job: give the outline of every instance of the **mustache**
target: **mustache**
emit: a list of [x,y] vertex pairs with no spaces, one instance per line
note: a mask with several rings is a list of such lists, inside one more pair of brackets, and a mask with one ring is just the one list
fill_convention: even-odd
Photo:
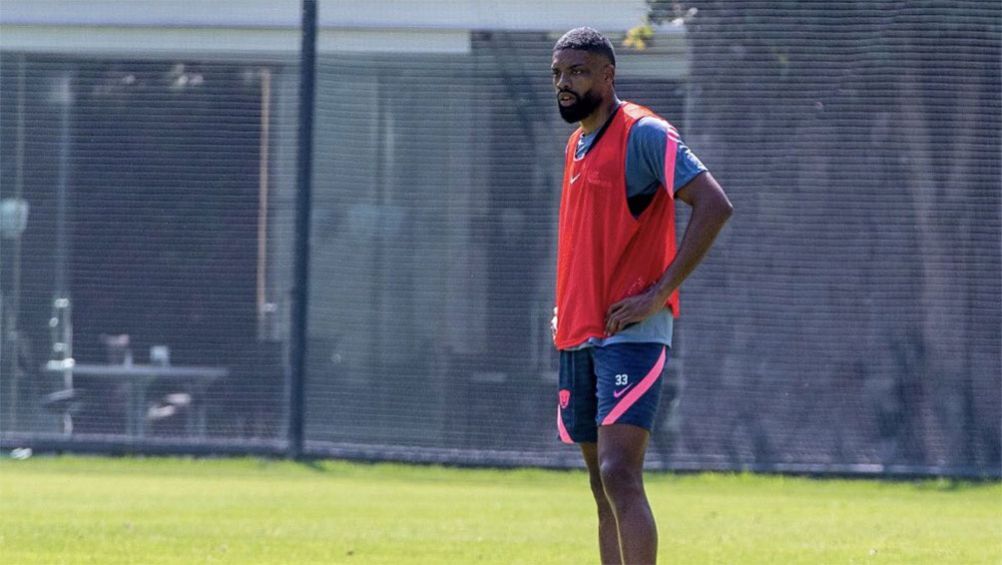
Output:
[[578,94],[570,90],[559,90],[556,96],[559,98],[560,96],[564,94],[568,94],[574,96],[575,98],[580,100],[581,96]]

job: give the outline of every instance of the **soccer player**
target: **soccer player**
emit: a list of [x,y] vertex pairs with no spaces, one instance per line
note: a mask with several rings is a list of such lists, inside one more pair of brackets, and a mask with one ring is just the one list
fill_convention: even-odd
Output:
[[[560,116],[569,123],[580,123],[566,147],[558,232],[556,307],[552,330],[560,358],[558,430],[562,442],[579,444],[590,476],[591,487],[598,509],[600,557],[603,563],[646,564],[657,562],[657,529],[642,483],[643,463],[671,344],[674,317],[679,315],[678,287],[699,263],[732,213],[732,206],[720,185],[683,143],[674,127],[645,107],[619,100],[615,91],[615,53],[610,41],[592,28],[576,28],[559,39],[553,49],[552,74]],[[674,206],[676,198],[693,207],[682,242],[676,248]]]

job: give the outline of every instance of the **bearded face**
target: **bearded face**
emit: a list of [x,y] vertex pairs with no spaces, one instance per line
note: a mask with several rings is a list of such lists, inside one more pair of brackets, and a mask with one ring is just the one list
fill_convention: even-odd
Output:
[[612,80],[614,68],[605,57],[582,50],[570,49],[562,49],[554,53],[551,68],[559,113],[563,119],[570,123],[580,122],[593,114],[612,92]]
[[557,96],[558,109],[561,116],[567,123],[576,123],[592,114],[602,101],[601,96],[592,89],[580,94],[574,92],[568,89],[560,91]]

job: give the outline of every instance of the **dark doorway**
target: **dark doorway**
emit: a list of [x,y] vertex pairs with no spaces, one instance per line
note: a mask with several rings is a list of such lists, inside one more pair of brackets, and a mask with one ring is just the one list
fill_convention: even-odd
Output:
[[[162,62],[95,62],[81,63],[75,79],[72,209],[71,291],[74,309],[74,356],[78,362],[108,362],[104,336],[127,335],[136,363],[147,362],[151,345],[168,345],[172,364],[234,366],[255,343],[261,113],[260,75],[254,70],[231,64],[194,64]],[[110,402],[122,395],[106,390],[100,396]],[[119,423],[104,420],[109,430],[119,429]],[[104,386],[98,383],[81,383],[86,389]]]

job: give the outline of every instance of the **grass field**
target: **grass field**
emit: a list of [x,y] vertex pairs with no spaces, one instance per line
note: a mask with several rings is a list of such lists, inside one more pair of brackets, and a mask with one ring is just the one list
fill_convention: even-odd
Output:
[[[328,462],[309,464],[250,459],[217,459],[37,457],[22,461],[0,460],[0,564],[37,563],[290,563],[477,563],[576,564],[597,562],[592,503],[583,471],[473,470]],[[648,490],[659,523],[662,563],[931,563],[1002,563],[1002,485],[943,481],[897,482],[828,480],[752,475],[653,475],[648,477]]]

